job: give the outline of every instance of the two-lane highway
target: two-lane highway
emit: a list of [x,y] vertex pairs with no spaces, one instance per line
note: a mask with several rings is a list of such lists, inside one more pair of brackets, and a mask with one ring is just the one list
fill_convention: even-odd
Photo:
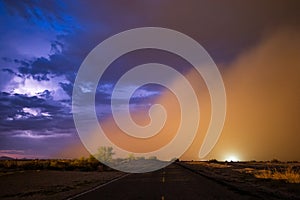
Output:
[[230,189],[214,181],[201,176],[179,166],[175,164],[173,164],[165,168],[155,172],[139,174],[131,174],[127,176],[100,187],[94,190],[72,198],[78,200],[103,199],[107,200],[134,199],[147,199],[151,200],[158,199],[162,200],[185,199],[191,200],[196,199],[259,199],[253,196],[246,195]]

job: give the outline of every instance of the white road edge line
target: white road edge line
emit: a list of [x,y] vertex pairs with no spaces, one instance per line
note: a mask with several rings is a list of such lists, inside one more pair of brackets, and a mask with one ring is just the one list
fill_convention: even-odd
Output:
[[83,195],[96,190],[105,186],[109,184],[119,180],[126,177],[127,176],[131,174],[126,174],[124,175],[123,175],[119,177],[113,179],[103,184],[101,184],[93,188],[78,194],[72,197],[67,198],[66,200],[72,200],[77,198]]

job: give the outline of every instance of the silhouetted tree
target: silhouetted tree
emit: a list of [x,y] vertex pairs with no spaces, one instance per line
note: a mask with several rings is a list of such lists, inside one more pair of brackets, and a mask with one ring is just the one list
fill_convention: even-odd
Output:
[[94,155],[95,157],[96,158],[102,162],[108,162],[112,161],[112,157],[115,153],[113,152],[113,148],[111,147],[103,146],[99,148],[98,149],[98,153]]

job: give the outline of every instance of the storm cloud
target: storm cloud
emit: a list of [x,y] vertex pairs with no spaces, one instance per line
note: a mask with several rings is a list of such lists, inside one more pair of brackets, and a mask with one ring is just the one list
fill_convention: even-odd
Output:
[[[294,54],[286,54],[299,43],[289,40],[297,41],[298,36],[289,37],[289,33],[282,33],[283,36],[275,36],[282,30],[296,30],[300,24],[300,4],[297,0],[281,1],[254,1],[248,2],[226,1],[222,2],[200,1],[132,1],[128,0],[116,3],[109,1],[74,1],[70,2],[52,1],[0,1],[1,22],[0,35],[0,148],[0,154],[11,155],[15,157],[38,157],[65,156],[80,155],[67,147],[75,147],[80,145],[72,117],[71,107],[73,84],[78,70],[83,60],[94,47],[107,38],[122,31],[138,27],[153,26],[174,29],[190,36],[199,42],[208,52],[217,64],[222,73],[229,90],[237,91],[241,93],[248,90],[238,89],[234,85],[249,84],[260,89],[259,83],[272,91],[276,88],[282,92],[290,89],[281,89],[287,78],[280,78],[277,73],[282,74],[282,69],[291,69],[285,72],[295,76],[293,69],[285,67],[286,62],[293,65],[292,59]],[[112,90],[117,80],[127,71],[133,67],[144,63],[153,62],[161,63],[171,66],[182,73],[187,74],[191,68],[186,61],[179,59],[174,55],[160,51],[145,50],[132,52],[116,60],[107,70],[98,85],[96,96],[96,108],[99,121],[110,115],[110,99]],[[163,95],[164,88],[153,85],[147,85],[137,90],[131,100],[131,108],[135,111],[140,109],[145,110],[159,98]],[[283,55],[273,51],[277,46],[265,41],[271,36],[278,39],[269,40],[284,41],[292,46],[280,45]],[[267,75],[272,70],[274,74],[275,80],[265,79],[256,75],[260,73]],[[283,96],[275,96],[273,98],[279,110]],[[252,83],[245,83],[246,79],[237,77],[259,77]],[[121,106],[124,102],[121,92],[126,92],[129,86],[124,86],[119,94]],[[269,92],[257,89],[260,93],[250,93],[262,97]],[[287,108],[286,115],[294,112],[291,108]],[[235,99],[240,97],[232,94],[229,98]],[[266,59],[264,64],[257,63],[261,59]],[[270,85],[266,86],[264,81],[269,80]],[[279,59],[277,64],[270,58]],[[298,98],[287,93],[289,98]],[[245,69],[236,66],[249,66]],[[298,132],[297,127],[291,131]],[[48,148],[44,148],[46,144],[50,144]],[[60,141],[61,136],[66,139]],[[64,150],[69,153],[63,155]],[[262,53],[252,53],[257,51]]]

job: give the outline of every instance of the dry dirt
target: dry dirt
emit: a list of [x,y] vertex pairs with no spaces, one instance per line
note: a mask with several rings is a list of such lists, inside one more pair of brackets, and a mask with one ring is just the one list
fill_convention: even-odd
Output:
[[25,200],[30,199],[43,199],[47,200],[54,199],[65,199],[92,188],[102,184],[125,174],[121,172],[112,171],[106,172],[88,172],[72,171],[68,171],[34,170],[36,171],[30,170],[32,171],[20,171],[5,173],[1,173],[0,178],[0,199],[7,200],[21,199]]
[[[0,172],[0,199],[7,200],[21,199],[25,200],[30,199],[43,199],[47,200],[54,199],[65,199],[100,185],[121,176],[126,173],[114,171],[96,172],[65,171],[37,170]],[[233,190],[250,194],[262,197],[271,197],[275,199],[300,199],[300,183],[288,183],[283,180],[260,179],[255,177],[254,174],[262,170],[275,169],[279,171],[288,167],[290,167],[299,171],[300,167],[300,163],[285,163],[247,162],[210,163],[208,162],[179,162],[178,164],[196,173],[198,173],[208,178],[225,185]]]
[[300,183],[288,183],[287,181],[281,180],[262,179],[254,177],[254,174],[263,170],[282,170],[291,167],[299,172],[300,167],[300,163],[281,163],[259,162],[223,162],[219,163],[197,162],[181,162],[180,165],[204,176],[227,186],[233,189],[247,193],[250,193],[259,196],[271,196],[275,198],[282,199],[300,199]]

